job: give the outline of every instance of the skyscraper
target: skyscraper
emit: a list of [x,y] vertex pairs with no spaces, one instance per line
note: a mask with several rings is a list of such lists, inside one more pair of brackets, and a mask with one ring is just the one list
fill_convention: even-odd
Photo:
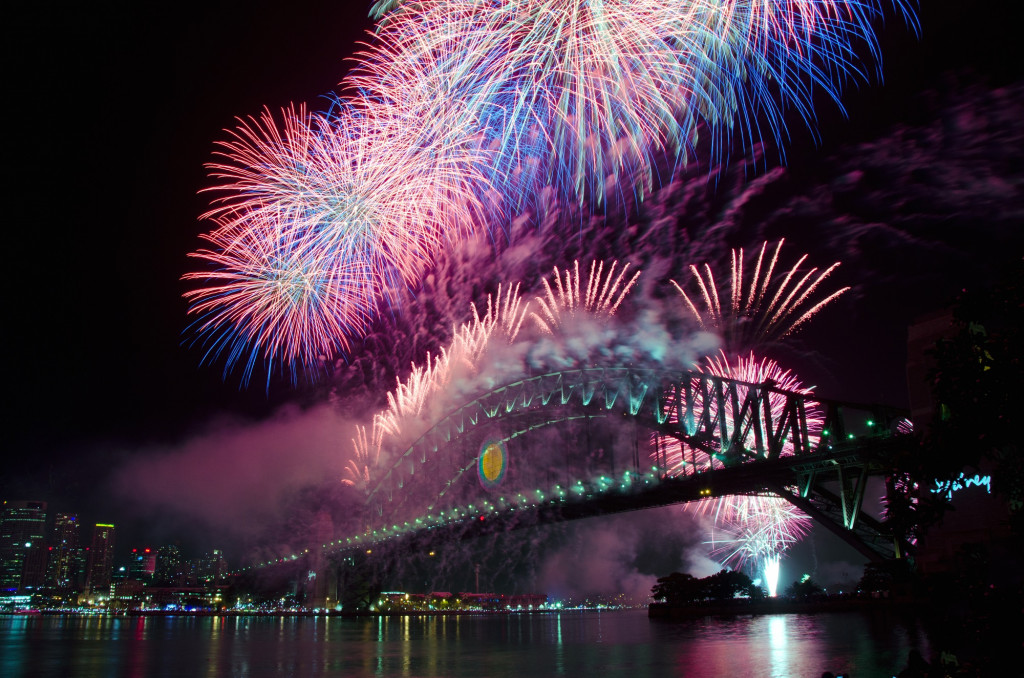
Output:
[[105,598],[109,595],[113,569],[113,556],[115,540],[115,526],[111,524],[95,524],[89,554],[87,570],[87,587],[92,595]]
[[227,562],[224,558],[223,552],[215,548],[212,552],[208,553],[201,559],[197,574],[200,583],[207,586],[211,586],[218,585],[223,583],[227,573]]
[[48,583],[58,589],[66,590],[76,588],[81,584],[81,579],[84,573],[80,572],[81,568],[81,546],[80,523],[76,514],[56,513],[55,521],[50,548],[50,558],[48,574]]
[[42,501],[4,501],[2,514],[0,514],[0,594],[13,594],[21,592],[27,586],[34,588],[42,584],[41,577],[38,576],[40,568],[45,572],[45,544],[44,540],[47,503]]
[[177,545],[167,545],[159,548],[157,554],[156,567],[154,575],[154,580],[157,585],[164,586],[182,586],[183,573],[183,561]]
[[152,582],[156,568],[157,552],[154,548],[136,548],[131,551],[129,562],[129,579],[142,582]]

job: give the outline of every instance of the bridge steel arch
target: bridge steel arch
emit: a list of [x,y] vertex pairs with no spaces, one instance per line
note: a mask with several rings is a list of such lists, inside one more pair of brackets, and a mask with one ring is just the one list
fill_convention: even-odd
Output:
[[[574,420],[585,421],[616,416],[629,418],[641,429],[679,440],[690,470],[673,478],[664,455],[642,456],[634,445],[621,468],[645,480],[624,491],[587,498],[557,497],[527,506],[539,520],[562,520],[683,502],[714,496],[749,493],[770,493],[787,499],[874,562],[903,555],[903,541],[862,509],[867,477],[887,472],[886,459],[902,442],[893,432],[896,423],[907,414],[897,409],[824,400],[778,389],[771,383],[754,384],[697,372],[673,372],[623,367],[596,367],[545,373],[500,386],[451,411],[396,457],[366,496],[370,522],[385,538],[392,515],[400,508],[415,479],[433,469],[435,477],[450,479],[437,491],[438,500],[449,490],[452,480],[475,466],[480,452],[459,454],[458,443],[486,426],[503,425],[503,439],[511,440],[536,429]],[[824,413],[823,433],[816,442],[808,429],[807,407],[813,401]],[[783,398],[783,407],[772,409],[768,398]],[[433,511],[436,500],[423,509]]]

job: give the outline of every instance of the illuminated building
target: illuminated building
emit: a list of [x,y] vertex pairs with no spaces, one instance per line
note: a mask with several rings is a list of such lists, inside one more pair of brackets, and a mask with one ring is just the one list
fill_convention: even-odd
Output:
[[223,552],[218,549],[214,549],[213,551],[205,555],[199,562],[197,575],[200,583],[207,586],[221,584],[225,578],[227,573],[227,563],[223,556]]
[[0,594],[10,595],[21,592],[26,588],[35,588],[41,586],[45,578],[46,552],[44,540],[47,503],[40,501],[4,501],[2,515],[0,515]]
[[56,513],[53,534],[49,549],[50,554],[47,579],[49,584],[58,589],[66,590],[76,588],[81,585],[84,572],[80,532],[80,523],[76,514]]
[[94,528],[88,560],[86,585],[91,595],[103,600],[109,596],[113,572],[113,557],[115,541],[115,526],[111,524],[105,524],[97,523]]
[[181,555],[177,546],[169,545],[158,548],[153,581],[159,586],[176,586],[181,585],[183,577],[183,564]]
[[134,579],[130,579],[116,583],[113,588],[113,592],[108,605],[108,609],[124,612],[125,611],[142,609],[144,607],[145,595],[145,587],[143,583]]
[[128,569],[128,579],[141,582],[152,582],[156,569],[157,557],[157,553],[156,549],[150,548],[136,548],[131,551]]

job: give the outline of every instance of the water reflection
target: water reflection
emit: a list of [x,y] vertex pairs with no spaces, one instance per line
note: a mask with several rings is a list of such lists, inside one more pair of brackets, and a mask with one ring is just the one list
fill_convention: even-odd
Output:
[[[118,620],[118,626],[131,627],[131,642],[125,644],[124,666],[122,673],[130,678],[144,678],[147,673],[147,656],[146,629],[147,619],[143,617],[130,619]],[[111,638],[116,639],[116,635]]]
[[787,623],[788,617],[784,615],[776,615],[768,618],[767,622],[770,650],[769,654],[771,675],[782,678],[786,676],[790,663],[787,648]]
[[487,615],[458,617],[302,618],[196,618],[192,617],[114,618],[37,617],[30,619],[0,617],[0,675],[13,678],[39,678],[73,676],[235,676],[246,678],[288,676],[449,676],[520,675],[529,677],[595,675],[603,678],[684,675],[697,678],[736,675],[755,677],[820,676],[823,671],[846,672],[859,676],[893,675],[901,669],[911,648],[930,654],[926,636],[918,623],[891,615],[830,614],[696,619],[676,622],[651,621],[643,610],[623,612],[565,612],[558,614]]

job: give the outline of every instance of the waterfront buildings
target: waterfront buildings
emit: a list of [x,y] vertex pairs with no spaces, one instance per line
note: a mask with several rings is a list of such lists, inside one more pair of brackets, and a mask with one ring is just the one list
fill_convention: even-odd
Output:
[[80,522],[77,515],[72,513],[57,513],[54,520],[54,526],[48,551],[49,559],[47,570],[47,583],[60,591],[79,588],[84,582],[85,570],[85,554],[81,542]]
[[0,522],[0,594],[17,595],[40,588],[45,582],[47,556],[45,537],[46,513],[47,505],[44,501],[22,500],[18,501],[4,501]]
[[88,558],[86,587],[88,595],[103,601],[109,597],[114,568],[114,552],[116,528],[113,524],[97,523],[94,528]]

